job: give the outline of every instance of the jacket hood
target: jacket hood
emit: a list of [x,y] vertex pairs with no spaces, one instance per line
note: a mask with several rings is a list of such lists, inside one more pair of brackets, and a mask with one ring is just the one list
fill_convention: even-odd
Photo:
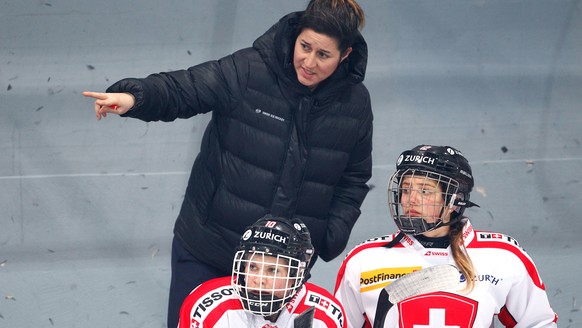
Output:
[[[293,56],[295,40],[298,34],[297,27],[300,18],[303,12],[294,12],[283,17],[253,43],[253,47],[258,51],[265,62],[276,75],[287,84],[291,86],[298,91],[309,92],[309,89],[301,84],[298,80],[293,65]],[[333,75],[321,82],[317,89],[317,93],[326,92],[330,92],[334,93],[342,90],[347,86],[354,85],[363,82],[365,75],[368,54],[367,45],[362,35],[358,32],[353,45],[351,54],[340,65]]]

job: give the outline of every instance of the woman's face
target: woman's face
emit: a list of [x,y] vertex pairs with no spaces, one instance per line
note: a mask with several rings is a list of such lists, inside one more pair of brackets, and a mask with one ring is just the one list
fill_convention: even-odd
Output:
[[[435,223],[441,217],[445,223],[449,221],[450,209],[443,211],[445,204],[445,200],[440,186],[435,180],[425,176],[410,176],[404,175],[400,187],[400,195],[402,207],[405,216],[415,218],[421,218],[430,223]],[[443,227],[423,234],[428,237],[436,237],[444,235],[448,232],[449,227]]]
[[304,29],[298,36],[296,40],[293,61],[294,66],[299,82],[312,90],[316,88],[319,83],[332,75],[343,59],[347,57],[351,51],[351,47],[342,55],[339,50],[337,40],[326,35],[318,33],[311,29]]
[[252,293],[268,292],[279,298],[285,298],[287,291],[293,284],[289,277],[288,261],[284,259],[274,257],[255,253],[249,257],[245,270],[246,282],[247,289]]

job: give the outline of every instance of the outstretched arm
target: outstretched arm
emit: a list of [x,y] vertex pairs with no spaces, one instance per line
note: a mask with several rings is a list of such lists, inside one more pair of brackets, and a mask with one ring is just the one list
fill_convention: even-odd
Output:
[[128,93],[104,93],[85,91],[82,94],[86,97],[92,98],[96,99],[94,103],[94,108],[96,115],[97,120],[107,116],[107,113],[113,113],[119,115],[125,114],[127,112],[134,106],[135,102],[134,96]]

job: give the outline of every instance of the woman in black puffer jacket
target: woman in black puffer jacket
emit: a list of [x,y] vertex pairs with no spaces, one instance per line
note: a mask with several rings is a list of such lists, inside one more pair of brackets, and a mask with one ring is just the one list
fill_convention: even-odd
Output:
[[95,109],[98,119],[112,113],[148,121],[172,121],[178,118],[188,118],[201,113],[212,112],[212,119],[206,129],[199,153],[194,163],[183,203],[174,230],[172,269],[172,284],[170,290],[169,328],[176,326],[180,304],[187,294],[200,283],[211,278],[230,274],[234,250],[244,229],[267,213],[284,217],[298,217],[308,226],[318,256],[327,262],[340,255],[346,246],[351,230],[360,214],[360,207],[368,191],[366,183],[371,178],[372,126],[373,117],[368,90],[363,84],[367,60],[367,46],[359,31],[364,22],[363,10],[352,0],[312,0],[305,11],[288,14],[255,41],[252,47],[243,49],[221,59],[200,64],[185,70],[150,75],[142,79],[124,79],[110,86],[106,93],[84,92],[85,96],[96,98]]

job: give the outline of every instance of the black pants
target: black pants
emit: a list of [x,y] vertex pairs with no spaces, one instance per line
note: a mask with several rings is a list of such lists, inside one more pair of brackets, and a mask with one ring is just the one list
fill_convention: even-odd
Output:
[[174,328],[178,327],[179,315],[180,308],[184,300],[192,290],[202,283],[213,278],[223,277],[231,275],[231,272],[223,272],[213,267],[209,266],[195,258],[189,251],[184,248],[178,239],[175,236],[172,243],[172,249],[171,270],[172,270],[169,296],[168,313],[167,320],[168,328]]

